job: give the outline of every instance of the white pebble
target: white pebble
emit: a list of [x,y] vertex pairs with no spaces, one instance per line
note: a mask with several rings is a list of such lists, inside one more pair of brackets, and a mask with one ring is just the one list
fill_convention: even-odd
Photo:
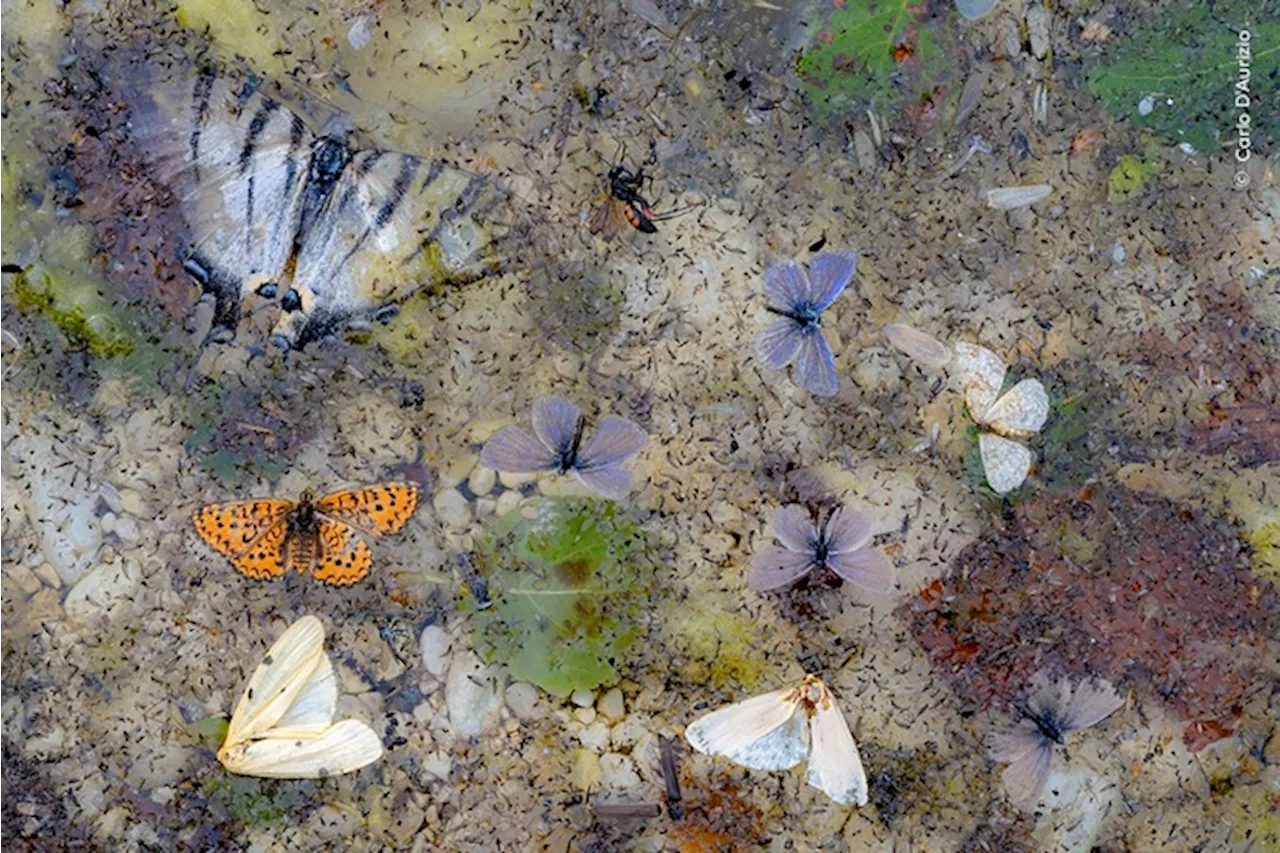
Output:
[[609,743],[609,729],[603,721],[598,721],[584,728],[578,735],[579,740],[584,747],[602,753]]
[[461,529],[467,527],[473,518],[471,508],[461,493],[452,488],[447,488],[436,496],[432,503],[437,515],[446,526]]
[[611,721],[616,721],[622,718],[625,713],[624,697],[620,688],[614,687],[609,690],[602,696],[597,704],[597,709],[602,716]]
[[1124,263],[1126,256],[1126,252],[1123,245],[1119,240],[1113,245],[1112,256],[1113,262],[1118,265]]
[[574,711],[575,718],[585,725],[593,723],[596,718],[596,713],[595,708],[587,707],[585,708],[576,708]]
[[635,765],[631,758],[615,753],[608,753],[601,757],[600,763],[602,772],[602,787],[616,791],[633,788],[640,784],[641,780],[635,769]]
[[116,520],[115,527],[115,532],[122,542],[129,543],[137,542],[141,536],[138,524],[132,517],[121,517]]
[[592,691],[585,689],[580,689],[573,692],[570,698],[573,703],[580,707],[587,707],[594,704],[594,695]]
[[1038,2],[1033,1],[1026,13],[1027,35],[1032,54],[1038,59],[1044,59],[1049,49],[1050,43],[1050,17],[1046,8]]
[[1137,109],[1139,116],[1145,116],[1150,115],[1154,109],[1154,96],[1148,95],[1140,99]]
[[987,190],[985,194],[987,206],[994,209],[1007,210],[1025,207],[1036,203],[1047,197],[1052,191],[1052,186],[1048,184],[1006,187]]
[[471,472],[468,478],[468,486],[475,495],[480,496],[488,495],[493,491],[496,481],[496,474],[494,470],[478,464]]
[[529,719],[533,717],[539,697],[537,688],[526,682],[516,682],[507,689],[505,697],[507,706],[518,719]]
[[438,678],[446,672],[448,667],[448,654],[452,640],[446,631],[438,625],[430,625],[423,629],[420,639],[420,643],[425,667],[430,674]]
[[464,737],[476,737],[497,721],[497,713],[500,707],[493,673],[473,652],[467,651],[454,656],[449,668],[445,689],[445,698],[451,726],[455,732]]

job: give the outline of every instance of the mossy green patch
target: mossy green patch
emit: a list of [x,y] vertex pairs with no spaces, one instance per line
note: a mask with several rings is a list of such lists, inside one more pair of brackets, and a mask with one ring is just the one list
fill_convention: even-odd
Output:
[[[1249,96],[1252,140],[1255,148],[1264,140],[1280,141],[1280,111],[1263,107],[1268,92],[1265,81],[1280,78],[1280,23],[1269,0],[1225,0],[1215,3],[1178,3],[1160,7],[1149,26],[1128,39],[1119,39],[1100,62],[1086,73],[1086,89],[1099,98],[1110,113],[1176,142],[1186,142],[1205,153],[1217,153],[1225,143],[1234,143],[1236,121],[1240,111],[1235,100],[1237,95]],[[1248,56],[1246,90],[1234,88],[1242,79],[1240,40],[1236,33],[1246,27],[1251,36],[1245,44]]]
[[944,80],[955,77],[956,69],[948,62],[936,26],[921,22],[917,16],[922,7],[905,0],[868,0],[833,9],[825,25],[818,26],[811,44],[801,54],[796,68],[804,80],[804,88],[821,115],[828,116],[870,106],[886,116],[896,112],[905,101],[936,97],[942,90]]
[[475,613],[474,645],[485,658],[506,664],[514,678],[533,682],[554,695],[564,696],[579,688],[590,689],[618,682],[620,668],[643,635],[643,611],[653,572],[638,525],[614,503],[583,499],[546,499],[529,519],[516,510],[499,520],[480,548],[479,561],[486,571],[492,606]]
[[184,445],[224,486],[237,487],[248,470],[273,479],[288,469],[288,448],[297,438],[286,426],[273,422],[274,430],[269,427],[249,428],[245,425],[262,420],[262,403],[266,396],[262,389],[239,389],[232,393],[220,384],[209,382],[182,399],[186,407],[186,422],[189,426]]
[[191,723],[185,726],[186,733],[199,745],[212,750],[218,750],[225,739],[229,726],[229,722],[225,717],[217,716],[210,716]]
[[291,53],[277,32],[282,23],[277,21],[279,15],[271,16],[269,8],[262,8],[250,0],[182,0],[174,9],[175,18],[180,26],[197,31],[206,31],[220,50],[246,59],[256,68],[269,73],[280,74],[287,70],[283,59]]
[[204,778],[200,784],[201,793],[222,807],[233,821],[250,826],[274,823],[290,813],[306,805],[315,784],[308,782],[290,782],[260,779],[226,773],[217,773]]
[[717,600],[714,593],[702,592],[685,600],[673,601],[663,623],[666,640],[670,649],[683,660],[679,674],[687,681],[696,683],[709,682],[717,688],[733,681],[747,689],[754,687],[764,669],[765,657],[760,645],[758,629],[749,620],[731,611],[731,602]]
[[15,307],[23,313],[41,315],[50,321],[64,336],[70,348],[86,350],[95,357],[112,358],[130,354],[134,349],[135,339],[126,325],[114,316],[112,304],[105,298],[92,280],[68,275],[56,276],[49,270],[29,268],[14,276],[12,284]]
[[1108,177],[1108,201],[1114,204],[1125,202],[1141,193],[1147,184],[1149,179],[1160,171],[1160,163],[1154,159],[1145,161],[1132,155],[1122,155]]
[[1242,850],[1280,850],[1280,797],[1272,783],[1260,782],[1255,784],[1237,785],[1232,788],[1232,798],[1224,812],[1231,829],[1232,848]]

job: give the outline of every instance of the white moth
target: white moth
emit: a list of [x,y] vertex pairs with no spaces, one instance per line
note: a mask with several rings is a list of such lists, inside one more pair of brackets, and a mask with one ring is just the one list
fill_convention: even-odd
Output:
[[751,698],[708,713],[688,726],[684,735],[692,747],[702,753],[722,756],[745,767],[761,770],[787,770],[808,758],[807,781],[842,805],[865,805],[867,801],[867,782],[855,741],[830,691],[818,677],[808,674],[800,685]]
[[884,327],[885,337],[894,347],[915,360],[929,367],[942,368],[951,360],[951,350],[944,344],[926,333],[902,324],[891,324]]
[[996,354],[982,346],[961,342],[954,346],[953,374],[959,383],[971,414],[978,425],[987,429],[979,434],[979,447],[987,482],[996,493],[1004,494],[1020,486],[1025,480],[1033,460],[1032,452],[1017,439],[1026,439],[1043,427],[1049,411],[1048,397],[1042,384],[1036,379],[1025,379],[1000,396],[1006,372],[1005,365]]
[[1032,205],[1046,198],[1052,191],[1052,186],[1048,184],[1004,187],[987,190],[985,196],[987,206],[993,209],[1002,210],[1015,209]]
[[324,630],[319,618],[306,615],[291,625],[277,640],[253,674],[234,710],[224,742],[218,753],[219,760],[230,773],[271,778],[317,778],[354,771],[381,758],[382,742],[370,727],[356,719],[333,723],[337,699],[337,686],[333,667],[323,648]]

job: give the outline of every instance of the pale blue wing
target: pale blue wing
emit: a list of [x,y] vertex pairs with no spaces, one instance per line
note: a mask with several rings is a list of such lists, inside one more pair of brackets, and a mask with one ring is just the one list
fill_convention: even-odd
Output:
[[626,470],[615,464],[583,470],[576,468],[571,472],[585,487],[606,498],[614,500],[621,500],[627,497],[630,489],[630,475]]
[[769,267],[765,274],[765,294],[771,306],[779,311],[792,312],[797,306],[809,301],[810,285],[804,270],[794,260],[782,260]]
[[873,592],[891,592],[894,587],[895,572],[893,564],[884,553],[877,548],[865,548],[861,550],[844,553],[829,553],[825,564],[845,581]]
[[615,415],[606,415],[601,420],[594,434],[581,446],[575,467],[581,471],[617,465],[644,449],[648,441],[648,435],[636,424],[628,419]]
[[818,531],[808,510],[798,504],[790,504],[775,511],[769,519],[775,535],[784,548],[791,551],[805,554],[811,557],[815,552],[818,536]]
[[1051,768],[1053,751],[1051,744],[1047,740],[1012,763],[1003,772],[1002,777],[1006,791],[1014,804],[1025,809],[1032,809],[1040,799]]
[[538,398],[532,405],[532,422],[535,435],[547,449],[558,457],[572,446],[582,417],[581,411],[571,402],[564,398],[552,396]]
[[1076,730],[1086,728],[1101,721],[1124,705],[1124,700],[1110,683],[1104,680],[1083,682],[1076,686],[1073,694],[1062,713],[1062,723],[1064,730]]
[[830,516],[824,529],[829,553],[836,554],[843,554],[863,549],[871,540],[873,533],[873,521],[868,515],[846,507],[838,507]]
[[839,384],[832,351],[820,329],[815,329],[803,336],[794,371],[794,380],[815,396],[834,396],[838,393]]
[[809,291],[807,299],[820,312],[831,305],[851,281],[857,264],[857,253],[851,250],[844,249],[823,252],[815,256],[809,263]]
[[758,334],[755,345],[756,353],[761,362],[771,369],[781,369],[792,361],[804,340],[805,334],[801,326],[791,318],[781,317],[774,320]]
[[753,558],[749,581],[750,588],[756,591],[768,591],[783,587],[795,581],[807,573],[814,565],[813,554],[794,551],[771,544],[761,549]]
[[511,473],[530,473],[559,469],[559,455],[551,452],[539,441],[519,427],[510,426],[504,428],[489,439],[480,453],[481,464],[494,470]]
[[990,733],[985,739],[987,755],[993,761],[1004,763],[1013,763],[1049,742],[1033,721],[1024,717],[1019,719],[1010,726]]

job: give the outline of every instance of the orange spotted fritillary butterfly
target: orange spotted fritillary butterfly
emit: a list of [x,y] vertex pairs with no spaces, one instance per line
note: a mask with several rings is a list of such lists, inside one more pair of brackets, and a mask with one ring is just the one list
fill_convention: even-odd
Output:
[[243,574],[257,579],[278,578],[291,569],[300,572],[311,571],[318,580],[331,585],[349,585],[368,575],[373,553],[357,532],[373,537],[394,533],[402,529],[418,505],[419,491],[416,485],[394,482],[335,492],[315,500],[308,490],[296,502],[282,499],[253,499],[208,505],[192,516],[196,531],[214,550],[230,558],[233,565]]

